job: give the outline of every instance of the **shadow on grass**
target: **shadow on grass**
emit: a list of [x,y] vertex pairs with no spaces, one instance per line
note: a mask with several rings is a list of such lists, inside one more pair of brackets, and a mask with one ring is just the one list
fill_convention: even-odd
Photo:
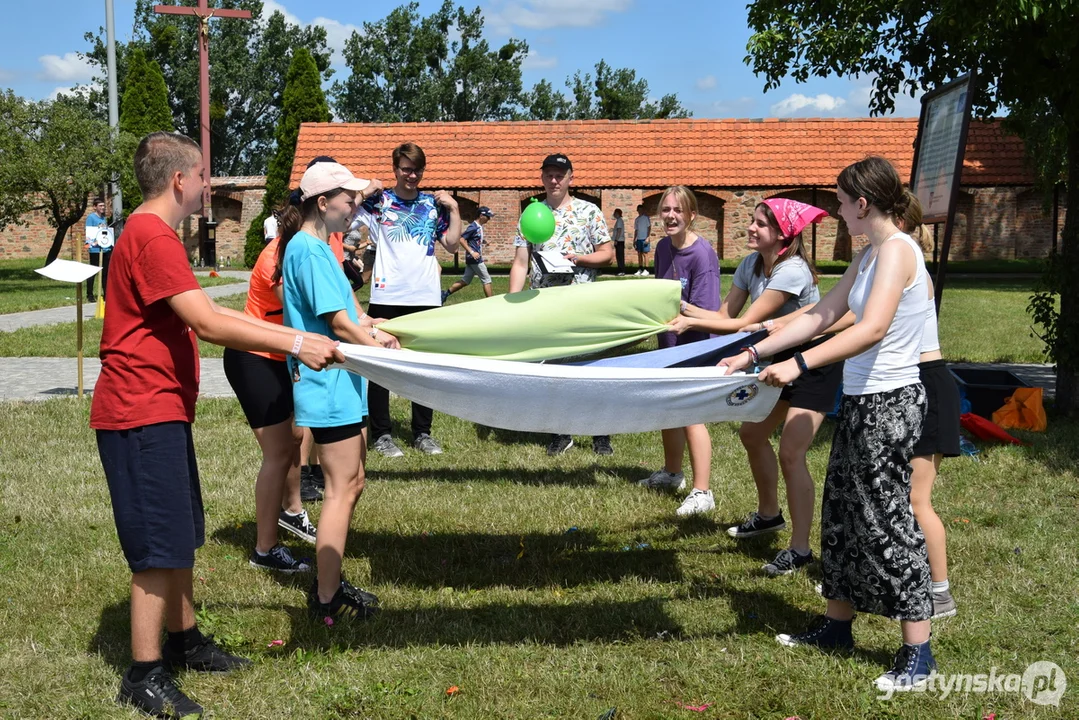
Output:
[[[1079,422],[1067,418],[1061,414],[1054,412],[1048,416],[1046,432],[1031,432],[1019,430],[1007,431],[1020,439],[1032,443],[1024,452],[1030,461],[1040,464],[1047,470],[1054,474],[1073,474],[1079,466],[1079,442],[1075,442],[1079,434]],[[986,443],[979,443],[979,447],[984,447]]]
[[[607,582],[618,583],[628,579],[668,583],[682,582],[683,578],[675,551],[627,545],[628,549],[600,547],[595,534],[585,531],[568,534],[524,534],[443,533],[426,535],[404,535],[392,533],[368,533],[351,530],[347,541],[346,555],[363,555],[370,562],[372,584],[395,584],[402,587],[474,589],[496,587],[531,589],[550,587],[575,587]],[[255,527],[253,521],[220,528],[213,533],[213,540],[247,550],[254,541]],[[296,584],[285,577],[281,582],[289,587]]]
[[97,628],[87,647],[89,653],[98,655],[109,665],[119,672],[125,671],[131,662],[130,603],[127,599],[106,606],[102,609]]
[[509,482],[522,485],[537,485],[593,486],[597,484],[596,476],[597,472],[618,477],[637,477],[641,469],[635,466],[615,466],[595,465],[581,468],[540,467],[465,468],[449,466],[418,469],[414,468],[394,470],[368,468],[370,482],[375,483],[383,480],[400,481],[431,481],[453,483],[491,482]]
[[534,643],[550,646],[568,646],[580,642],[625,642],[662,636],[678,636],[682,629],[665,611],[662,600],[647,599],[627,602],[597,602],[557,605],[515,604],[493,604],[467,608],[441,607],[406,608],[384,608],[370,621],[355,623],[340,621],[330,628],[312,619],[304,607],[282,607],[292,620],[291,639],[284,649],[300,646],[306,650],[318,649],[367,647],[454,646]]
[[[792,634],[801,632],[808,628],[826,610],[826,600],[819,598],[819,604],[808,609],[794,606],[779,592],[752,590],[739,590],[720,584],[694,583],[686,593],[692,598],[724,598],[737,618],[727,633],[732,636],[757,634],[776,635],[780,633]],[[856,645],[852,652],[834,651],[838,655],[848,655],[876,666],[891,666],[893,655],[887,651],[864,648]],[[776,642],[777,651],[784,649],[793,652],[813,653],[822,651],[812,647],[783,648]],[[896,646],[900,644],[899,624],[896,622]],[[854,628],[855,640],[857,644],[858,622],[856,618]],[[783,582],[780,578],[774,582]]]

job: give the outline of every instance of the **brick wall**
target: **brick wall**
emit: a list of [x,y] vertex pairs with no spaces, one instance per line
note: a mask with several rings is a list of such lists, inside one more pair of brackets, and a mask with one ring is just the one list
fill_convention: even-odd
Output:
[[[1052,207],[1037,189],[1025,187],[964,188],[960,192],[950,258],[955,260],[1031,258],[1046,257],[1052,245]],[[747,255],[746,230],[757,203],[768,197],[784,197],[817,204],[832,215],[816,226],[816,259],[821,260],[847,260],[864,245],[864,238],[851,238],[843,222],[837,219],[837,201],[834,190],[795,188],[749,189],[695,188],[700,211],[693,229],[713,244],[721,258],[734,259]],[[501,265],[511,263],[519,214],[531,197],[543,198],[540,188],[533,191],[505,190],[462,190],[455,192],[465,225],[475,219],[479,206],[488,206],[495,214],[485,227],[488,262]],[[217,253],[220,265],[242,263],[244,238],[251,221],[260,213],[264,189],[249,187],[214,194],[213,213],[218,222]],[[614,223],[613,210],[621,207],[627,229],[627,254],[632,255],[632,229],[637,205],[643,202],[652,221],[652,245],[663,235],[658,216],[659,188],[574,188],[573,193],[601,206],[609,227]],[[0,233],[0,258],[45,257],[55,232],[41,210],[23,216],[23,224],[12,224]],[[197,259],[197,216],[191,216],[180,226],[179,233],[191,258]],[[73,258],[75,244],[83,241],[83,221],[70,228],[62,257]],[[1058,238],[1064,224],[1067,199],[1063,192],[1059,200]],[[812,229],[805,230],[803,240],[812,253]],[[452,256],[438,246],[438,257],[452,263]]]

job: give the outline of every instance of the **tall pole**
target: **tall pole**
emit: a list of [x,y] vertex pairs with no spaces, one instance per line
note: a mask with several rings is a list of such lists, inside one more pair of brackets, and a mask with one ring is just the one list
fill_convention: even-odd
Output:
[[204,224],[207,219],[212,221],[212,203],[210,187],[211,170],[210,165],[210,101],[209,78],[209,11],[207,0],[199,0],[199,7],[202,12],[199,17],[199,28],[198,32],[199,40],[200,90],[200,139],[204,180],[202,217]]
[[[114,140],[118,133],[118,101],[114,19],[113,0],[105,0],[107,45],[108,104],[109,122]],[[113,225],[122,219],[122,198],[118,180],[115,176],[111,182],[111,188],[113,208]]]

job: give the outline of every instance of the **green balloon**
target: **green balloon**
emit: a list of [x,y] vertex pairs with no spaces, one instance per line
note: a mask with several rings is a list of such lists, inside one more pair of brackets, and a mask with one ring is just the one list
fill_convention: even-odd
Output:
[[528,241],[534,244],[541,244],[549,240],[555,232],[555,220],[552,210],[545,204],[533,199],[522,213],[519,225],[522,236]]

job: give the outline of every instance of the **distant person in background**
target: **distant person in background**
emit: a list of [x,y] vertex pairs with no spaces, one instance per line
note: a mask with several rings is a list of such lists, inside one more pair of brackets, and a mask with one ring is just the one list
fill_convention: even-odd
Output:
[[[101,268],[101,292],[104,297],[106,289],[109,265],[112,252],[112,246],[102,247],[99,242],[103,230],[108,228],[109,223],[106,214],[106,202],[99,198],[94,201],[94,212],[87,217],[85,224],[85,238],[84,243],[88,250],[90,263]],[[86,292],[88,302],[96,302],[95,287],[97,279],[96,275],[86,280]]]
[[634,244],[637,255],[639,268],[635,275],[645,277],[650,275],[647,269],[647,255],[651,250],[650,244],[648,240],[651,228],[651,220],[644,212],[645,206],[641,203],[637,208],[638,215],[634,223],[635,233],[635,239]]
[[268,244],[278,236],[278,211],[274,210],[271,215],[264,220],[263,227],[264,242]]
[[483,226],[493,217],[493,213],[487,206],[483,206],[479,208],[477,219],[470,224],[462,234],[462,238],[465,242],[465,260],[466,266],[463,277],[442,293],[442,301],[444,305],[450,295],[470,284],[473,278],[477,276],[480,278],[485,296],[490,298],[493,294],[492,281],[482,256],[482,247],[485,242],[483,231]]
[[617,276],[625,276],[625,229],[622,209],[614,209],[614,222],[611,232],[611,237],[614,244],[617,267]]

